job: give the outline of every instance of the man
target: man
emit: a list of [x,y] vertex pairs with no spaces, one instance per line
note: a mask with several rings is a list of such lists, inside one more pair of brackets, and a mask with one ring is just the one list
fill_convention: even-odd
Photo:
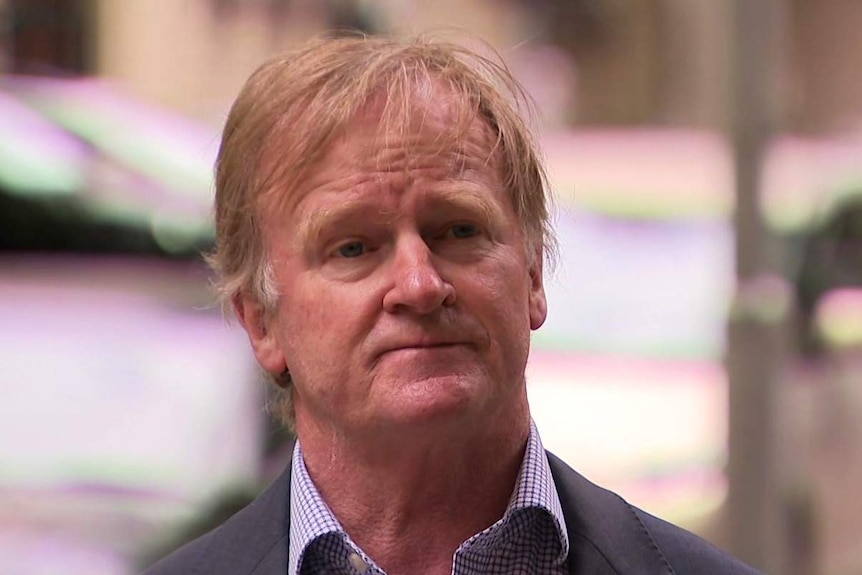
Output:
[[696,537],[633,508],[618,497],[591,484],[544,450],[527,405],[525,373],[531,333],[546,320],[542,262],[555,247],[548,220],[545,176],[533,142],[513,102],[523,102],[523,94],[503,67],[459,47],[422,40],[322,39],[263,65],[248,81],[228,116],[218,160],[216,187],[217,250],[211,259],[224,295],[246,331],[257,360],[282,391],[281,415],[294,427],[298,439],[289,468],[262,496],[219,528],[156,565],[149,573],[264,574],[303,573],[385,574],[484,573],[672,574],[755,573]]

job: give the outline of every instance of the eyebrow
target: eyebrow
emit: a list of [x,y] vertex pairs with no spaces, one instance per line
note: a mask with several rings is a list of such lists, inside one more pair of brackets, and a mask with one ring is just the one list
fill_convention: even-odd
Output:
[[486,228],[492,228],[496,223],[500,223],[505,219],[505,215],[501,210],[498,204],[491,198],[489,188],[474,182],[466,181],[458,181],[454,182],[440,182],[425,199],[425,205],[433,208],[437,207],[446,208],[451,207],[478,214]]
[[366,214],[370,216],[380,213],[369,204],[360,200],[349,200],[340,204],[319,209],[312,213],[299,224],[299,238],[303,245],[314,244],[322,234],[325,227],[343,222],[357,216]]
[[[477,215],[485,227],[491,230],[504,221],[506,216],[492,199],[486,187],[470,181],[444,181],[434,183],[429,189],[423,199],[420,209],[444,209],[453,208]],[[322,234],[325,227],[338,224],[359,216],[369,220],[387,216],[393,220],[398,218],[398,212],[382,212],[367,199],[352,199],[320,209],[311,214],[299,224],[299,237],[303,244],[315,243]]]

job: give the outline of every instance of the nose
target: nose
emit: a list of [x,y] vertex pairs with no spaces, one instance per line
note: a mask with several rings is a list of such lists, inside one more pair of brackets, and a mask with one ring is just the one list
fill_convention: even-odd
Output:
[[455,288],[442,277],[434,262],[433,255],[425,241],[420,236],[405,238],[397,244],[391,263],[391,284],[383,299],[384,310],[390,313],[408,311],[422,315],[430,314],[439,308],[452,305],[455,301]]

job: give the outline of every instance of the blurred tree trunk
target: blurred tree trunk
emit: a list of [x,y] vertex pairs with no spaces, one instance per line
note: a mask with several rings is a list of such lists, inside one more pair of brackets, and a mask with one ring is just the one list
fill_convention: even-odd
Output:
[[730,14],[729,40],[731,76],[730,119],[736,171],[736,208],[735,213],[737,290],[729,318],[727,367],[730,384],[728,537],[732,552],[747,562],[770,573],[786,573],[782,492],[778,455],[779,430],[778,395],[785,364],[784,336],[790,309],[790,290],[778,271],[778,259],[759,207],[759,189],[763,159],[768,141],[777,130],[781,112],[782,52],[785,29],[785,14],[782,0],[734,0]]

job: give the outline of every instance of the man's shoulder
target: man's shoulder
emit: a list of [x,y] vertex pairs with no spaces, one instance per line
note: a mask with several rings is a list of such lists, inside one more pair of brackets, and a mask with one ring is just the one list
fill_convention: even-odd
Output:
[[234,575],[282,573],[287,563],[287,545],[289,530],[289,501],[290,467],[288,466],[284,473],[262,493],[250,503],[213,530],[195,539],[148,568],[143,575],[178,575],[183,574]]
[[686,530],[650,514],[634,506],[630,506],[647,531],[661,553],[672,567],[675,575],[723,575],[727,574],[742,575],[760,575],[758,571],[713,544]]
[[570,542],[570,554],[574,563],[594,568],[596,572],[621,574],[660,573],[667,575],[758,575],[757,571],[698,536],[636,508],[614,493],[592,483],[549,452],[549,460],[566,521]]
[[219,539],[218,534],[221,526],[188,543],[157,562],[146,570],[143,575],[173,575],[201,573],[214,540]]

